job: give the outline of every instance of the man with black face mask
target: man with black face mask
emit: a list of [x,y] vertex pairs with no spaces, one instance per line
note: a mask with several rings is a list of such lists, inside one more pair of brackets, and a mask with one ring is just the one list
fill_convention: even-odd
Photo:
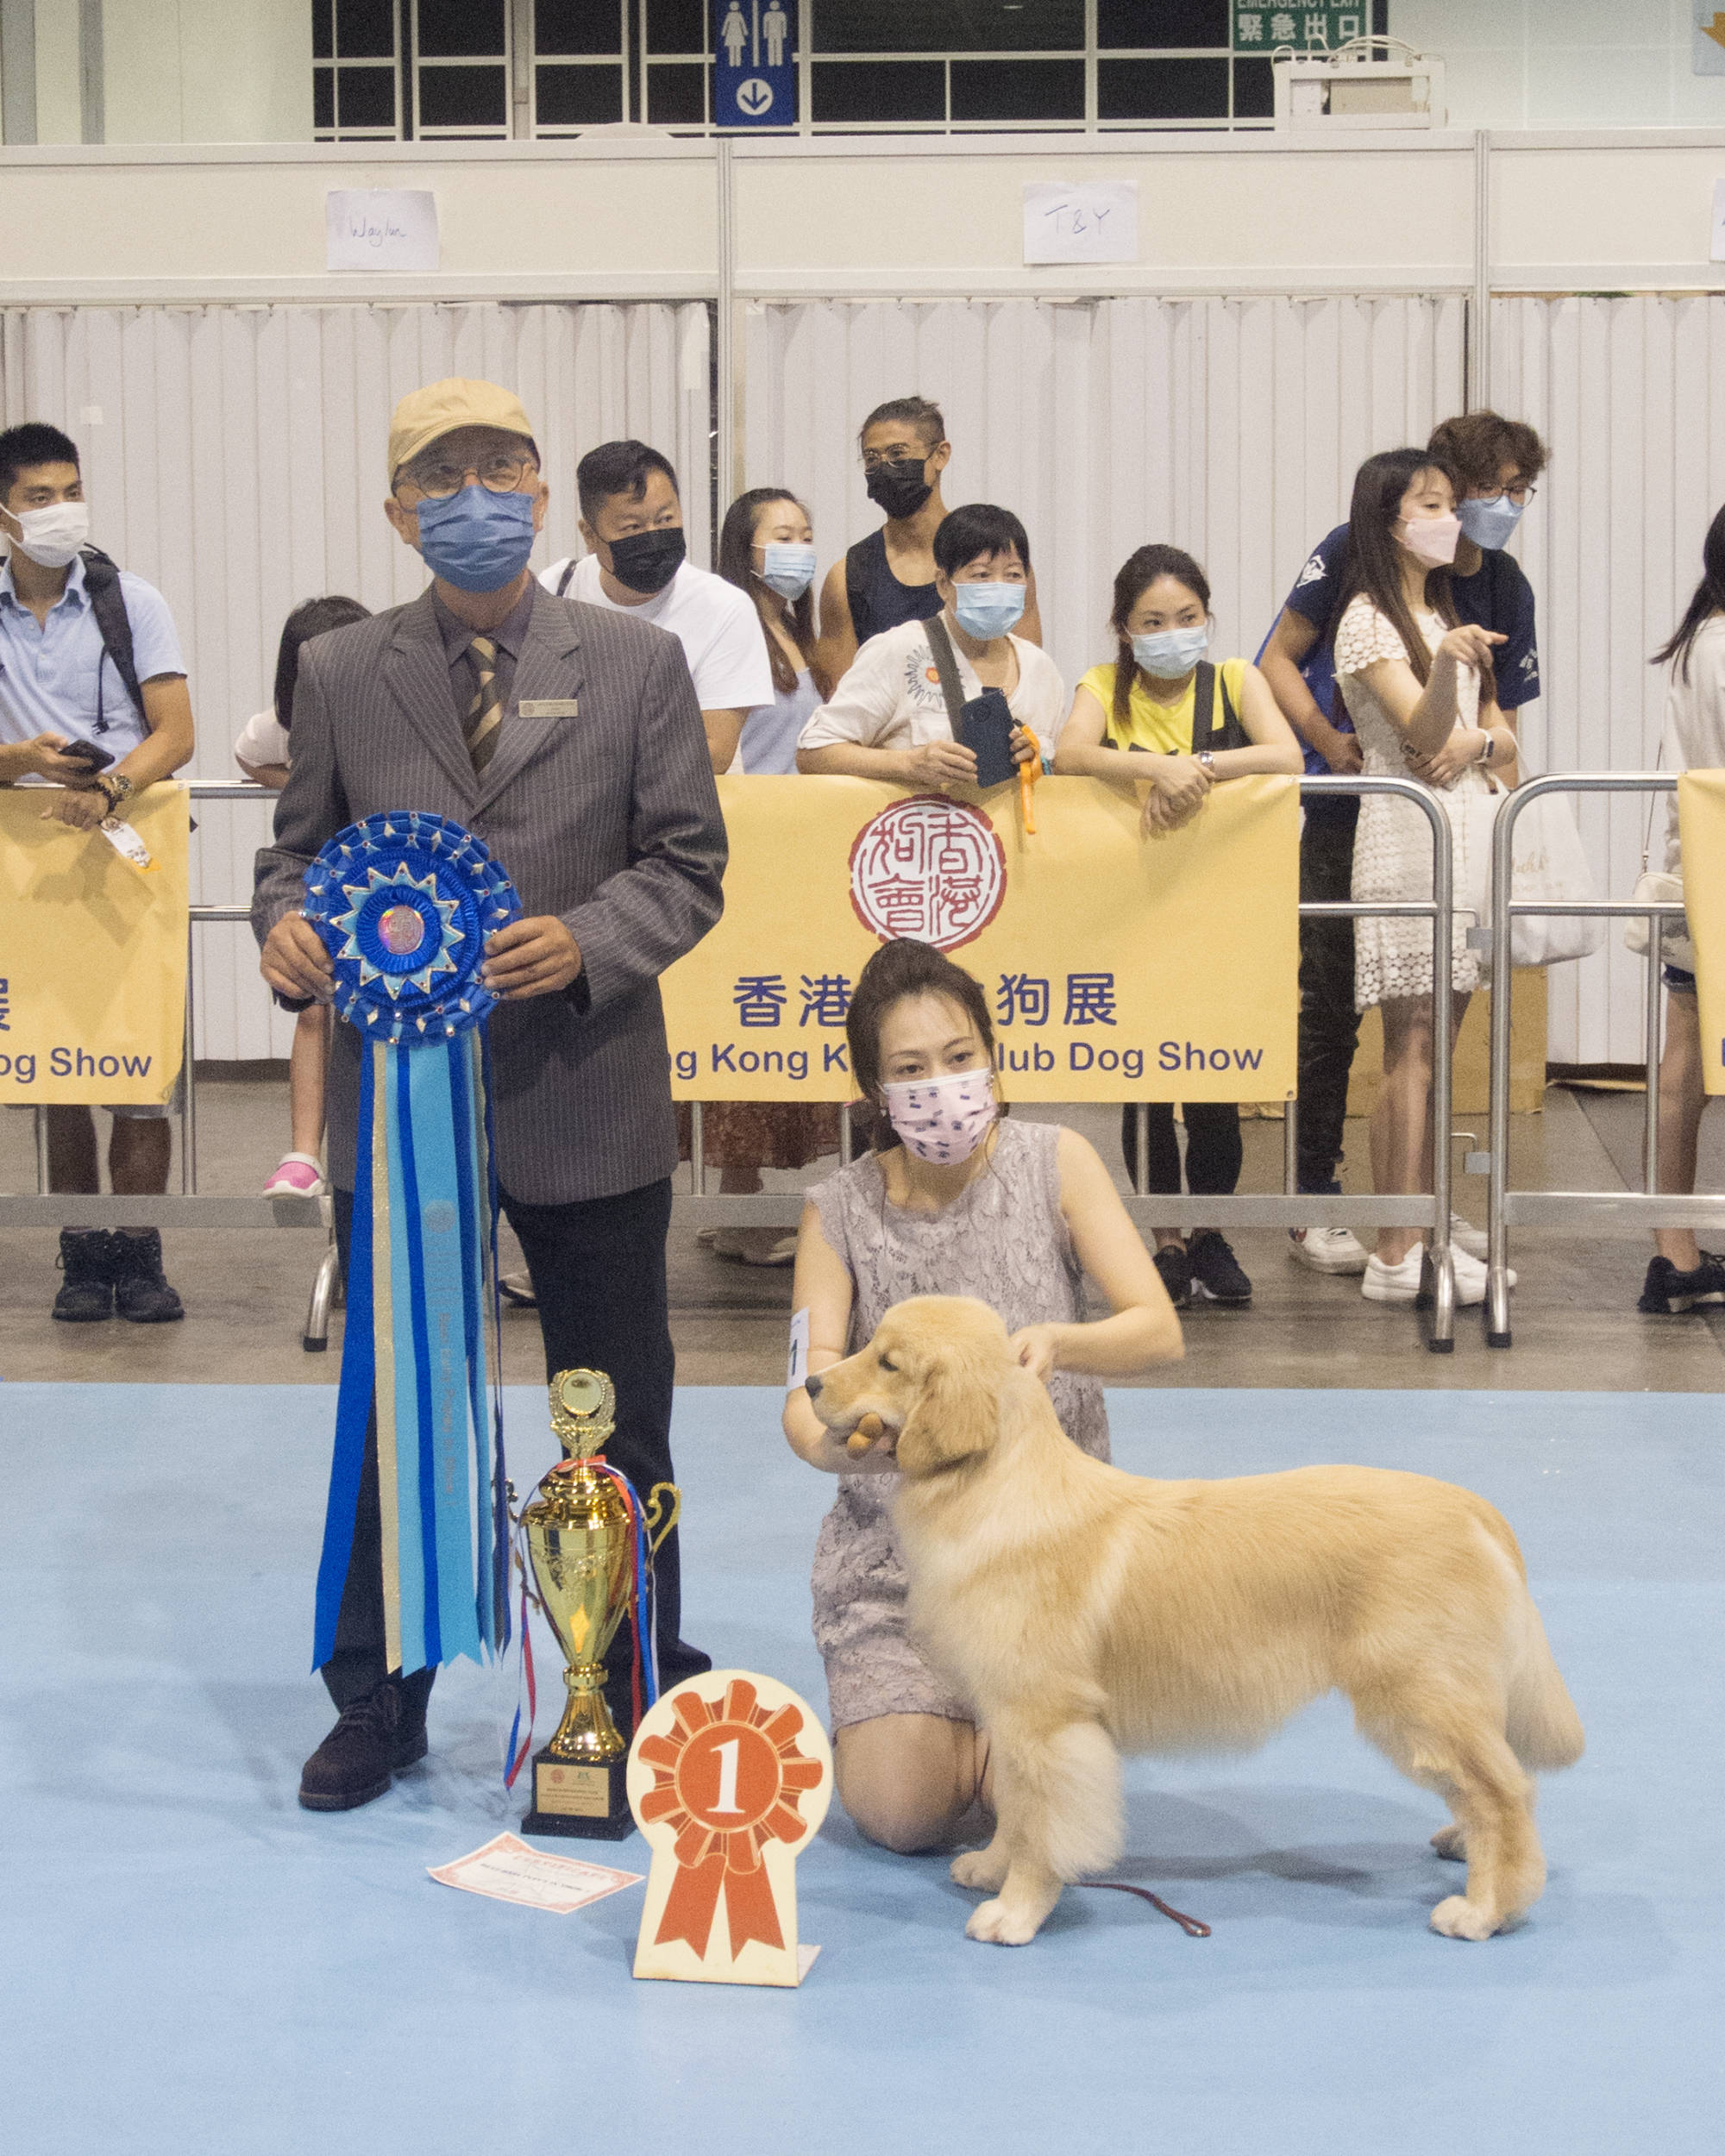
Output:
[[[836,682],[849,670],[862,642],[906,622],[934,618],[942,610],[933,549],[934,535],[947,514],[939,480],[952,455],[940,408],[919,395],[891,399],[873,410],[858,436],[869,498],[886,512],[886,525],[850,548],[825,578],[821,594],[819,662],[828,680]],[[1041,644],[1039,614],[1032,578],[1015,634],[1031,643]]]
[[625,612],[674,635],[681,643],[699,703],[715,774],[732,768],[748,711],[774,699],[771,665],[758,614],[745,592],[687,561],[682,511],[674,470],[664,455],[643,442],[627,439],[602,445],[580,460],[576,475],[585,556],[555,562],[539,579],[547,590],[583,603]]

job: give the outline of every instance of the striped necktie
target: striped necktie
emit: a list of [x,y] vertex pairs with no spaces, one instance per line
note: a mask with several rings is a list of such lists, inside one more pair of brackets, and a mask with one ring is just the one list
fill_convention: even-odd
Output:
[[467,647],[476,681],[476,690],[468,709],[464,732],[475,774],[483,774],[497,748],[502,713],[502,701],[495,675],[497,645],[492,638],[476,635]]

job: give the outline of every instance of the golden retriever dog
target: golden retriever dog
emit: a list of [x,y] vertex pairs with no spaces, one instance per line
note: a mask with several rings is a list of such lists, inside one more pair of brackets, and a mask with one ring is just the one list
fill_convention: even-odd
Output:
[[976,1300],[925,1296],[895,1305],[864,1349],[806,1381],[819,1416],[856,1451],[891,1448],[901,1476],[894,1516],[908,1574],[913,1636],[969,1699],[993,1745],[997,1830],[988,1846],[956,1858],[954,1880],[990,1894],[966,1926],[971,1938],[1014,1946],[1032,1940],[1069,1883],[1113,1864],[1123,1846],[1121,1754],[1253,1748],[1308,1702],[1336,1688],[1352,1702],[1357,1728],[1412,1780],[1444,1798],[1454,1821],[1432,1838],[1439,1855],[1466,1861],[1465,1890],[1436,1904],[1431,1927],[1449,1937],[1481,1940],[1516,1921],[1540,1895],[1546,1874],[1534,1816],[1533,1771],[1571,1764],[1584,1748],[1581,1723],[1550,1652],[1513,1532],[1494,1507],[1465,1489],[1411,1473],[1339,1465],[1208,1482],[1142,1479],[1088,1457],[1066,1438],[1042,1383],[1014,1361],[1000,1318]]

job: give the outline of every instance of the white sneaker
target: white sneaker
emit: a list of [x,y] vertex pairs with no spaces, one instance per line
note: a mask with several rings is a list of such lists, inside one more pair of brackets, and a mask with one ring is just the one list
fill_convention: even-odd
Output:
[[1451,1215],[1450,1232],[1451,1244],[1477,1261],[1484,1263],[1488,1257],[1489,1242],[1486,1232],[1474,1226],[1462,1216],[1452,1211]]
[[1369,1257],[1364,1270],[1361,1293],[1365,1299],[1388,1304],[1412,1305],[1417,1299],[1421,1285],[1425,1247],[1417,1244],[1397,1264],[1388,1264],[1374,1253]]
[[504,1300],[516,1306],[532,1307],[536,1307],[536,1299],[532,1288],[530,1275],[526,1269],[516,1273],[499,1275],[498,1287]]
[[[1361,1292],[1365,1299],[1392,1304],[1412,1304],[1418,1297],[1426,1252],[1423,1245],[1416,1245],[1397,1264],[1389,1265],[1374,1255],[1368,1260]],[[1452,1246],[1451,1253],[1457,1307],[1470,1307],[1484,1303],[1486,1295],[1487,1268],[1460,1248]],[[1512,1288],[1517,1284],[1517,1276],[1512,1269],[1507,1274],[1508,1286]]]
[[[1489,1268],[1469,1252],[1465,1246],[1452,1244],[1451,1252],[1458,1307],[1471,1307],[1484,1302]],[[1517,1275],[1514,1269],[1506,1269],[1507,1286],[1512,1289],[1517,1285]]]
[[1366,1269],[1368,1253],[1352,1232],[1343,1227],[1317,1227],[1289,1231],[1289,1258],[1315,1271],[1329,1275],[1360,1275]]

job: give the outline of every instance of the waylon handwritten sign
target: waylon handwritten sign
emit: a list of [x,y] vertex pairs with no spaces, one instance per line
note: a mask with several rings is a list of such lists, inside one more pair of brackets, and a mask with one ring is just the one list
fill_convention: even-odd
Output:
[[429,190],[331,190],[326,192],[326,266],[331,272],[436,272],[441,264],[436,196]]
[[1131,262],[1138,260],[1137,183],[1135,182],[1026,182],[1023,188],[1024,260],[1026,266],[1046,264]]

